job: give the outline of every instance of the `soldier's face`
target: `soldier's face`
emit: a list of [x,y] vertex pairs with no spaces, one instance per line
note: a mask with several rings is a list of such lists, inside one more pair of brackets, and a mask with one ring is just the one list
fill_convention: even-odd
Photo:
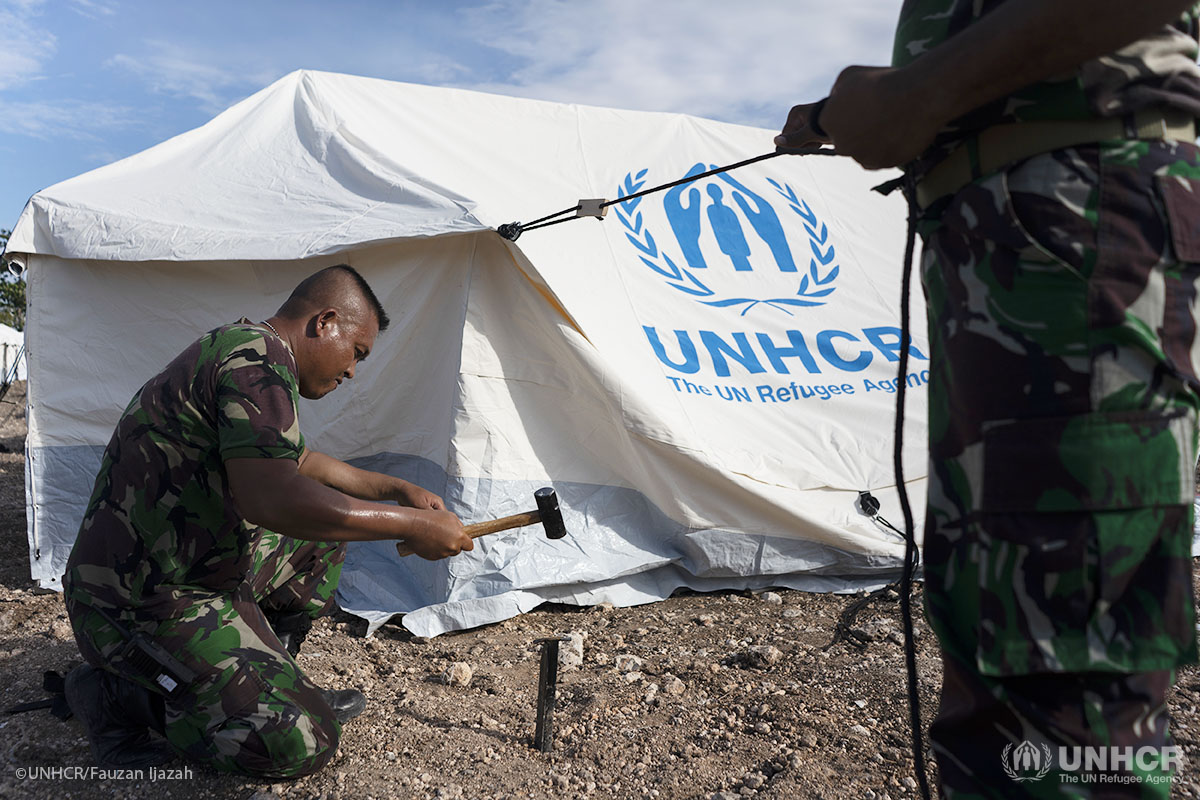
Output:
[[345,380],[353,378],[358,363],[369,355],[378,334],[378,324],[370,314],[362,321],[331,308],[316,316],[311,324],[306,357],[302,360],[298,357],[300,395],[309,399],[318,399],[333,391]]

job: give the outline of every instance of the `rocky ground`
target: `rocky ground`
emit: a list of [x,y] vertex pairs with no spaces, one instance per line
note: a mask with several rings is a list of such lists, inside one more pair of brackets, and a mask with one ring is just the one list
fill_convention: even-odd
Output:
[[[414,637],[395,620],[367,639],[363,622],[344,614],[318,621],[298,660],[319,685],[361,688],[371,700],[365,714],[346,725],[339,753],[325,771],[285,784],[245,780],[177,762],[163,775],[136,777],[87,773],[93,763],[77,721],[63,723],[44,711],[0,716],[0,798],[297,798],[586,798],[590,800],[702,798],[847,798],[917,798],[907,734],[907,705],[898,594],[883,591],[858,613],[851,637],[833,643],[840,617],[861,598],[779,591],[761,593],[683,594],[637,609],[544,607],[507,622],[426,640]],[[20,384],[0,404],[0,519],[0,709],[40,697],[43,670],[64,670],[77,656],[59,596],[36,591],[29,577],[24,512],[24,410]],[[1171,796],[1200,799],[1200,670],[1187,669],[1172,696],[1173,729],[1187,759]],[[536,639],[571,635],[560,674],[555,749],[547,755],[532,749],[539,661]],[[924,719],[933,715],[941,672],[934,643],[923,621],[917,621],[917,659]]]

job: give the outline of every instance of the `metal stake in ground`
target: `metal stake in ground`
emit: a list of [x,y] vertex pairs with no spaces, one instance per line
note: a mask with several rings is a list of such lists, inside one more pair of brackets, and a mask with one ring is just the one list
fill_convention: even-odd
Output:
[[568,637],[537,639],[534,644],[542,644],[538,690],[538,701],[536,725],[534,737],[534,746],[541,752],[550,752],[553,748],[553,714],[556,703],[556,692],[560,641],[570,641]]

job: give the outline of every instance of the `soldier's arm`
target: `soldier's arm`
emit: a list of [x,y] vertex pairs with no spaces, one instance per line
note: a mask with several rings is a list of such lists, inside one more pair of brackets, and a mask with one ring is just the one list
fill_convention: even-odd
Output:
[[318,541],[360,541],[402,539],[419,555],[428,559],[444,558],[473,548],[473,541],[462,531],[462,524],[454,514],[443,510],[419,509],[367,501],[352,497],[301,474],[297,462],[286,458],[237,458],[224,461],[230,486],[240,514],[246,521],[295,538]]
[[320,452],[305,448],[299,460],[299,470],[300,474],[356,498],[376,502],[393,501],[415,508],[442,510],[446,507],[441,497],[412,483],[396,477],[358,468]]
[[819,123],[828,137],[818,136],[808,125],[812,104],[794,106],[776,144],[793,148],[828,141],[869,169],[904,165],[919,155],[946,123],[980,106],[1030,84],[1068,72],[1084,62],[1110,53],[1173,21],[1194,4],[1194,0],[1034,0],[1009,0],[968,28],[901,68],[850,66],[839,75],[820,114]]

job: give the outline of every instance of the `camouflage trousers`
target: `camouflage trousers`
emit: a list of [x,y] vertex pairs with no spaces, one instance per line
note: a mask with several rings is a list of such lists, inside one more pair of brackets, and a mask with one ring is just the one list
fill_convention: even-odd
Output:
[[344,558],[344,545],[301,541],[265,531],[255,547],[253,573],[231,593],[211,593],[192,587],[179,587],[191,603],[185,610],[160,621],[140,610],[107,610],[133,632],[144,631],[198,676],[194,683],[173,695],[125,665],[117,654],[125,640],[92,606],[67,598],[67,609],[80,651],[88,663],[130,679],[165,698],[165,736],[170,745],[184,757],[209,764],[215,769],[266,778],[296,777],[317,771],[335,755],[341,730],[331,708],[279,642],[263,611],[307,611],[313,618],[330,610]]
[[[1200,279],[1200,158],[1191,144],[1114,142],[1045,153],[971,184],[928,212],[920,228],[925,245],[921,269],[928,307],[931,356],[929,395],[929,493],[924,543],[927,616],[941,643],[945,671],[940,710],[930,732],[945,798],[1166,797],[1174,762],[1164,700],[1178,665],[1196,660],[1190,553],[1197,430],[1197,292]],[[1072,754],[1128,746],[1143,755],[1132,763],[1119,758],[1091,782]]]

